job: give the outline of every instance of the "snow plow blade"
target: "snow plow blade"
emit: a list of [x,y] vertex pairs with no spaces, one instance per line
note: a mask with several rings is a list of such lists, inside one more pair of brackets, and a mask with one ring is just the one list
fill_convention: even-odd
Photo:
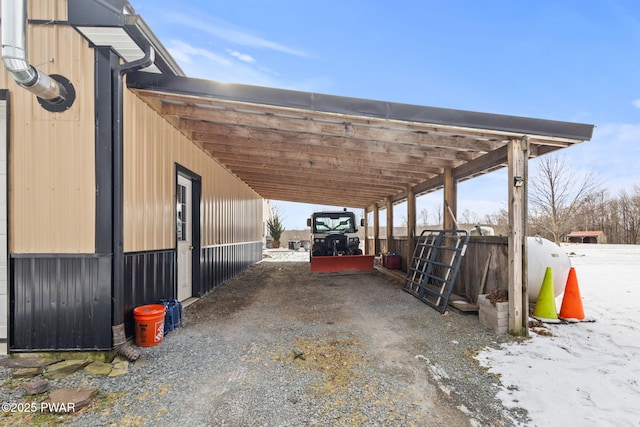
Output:
[[365,271],[374,270],[374,255],[344,255],[342,256],[317,256],[311,258],[311,272],[338,272],[361,271]]

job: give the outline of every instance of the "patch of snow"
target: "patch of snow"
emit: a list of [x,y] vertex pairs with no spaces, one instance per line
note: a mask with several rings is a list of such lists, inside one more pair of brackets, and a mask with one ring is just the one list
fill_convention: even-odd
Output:
[[[563,249],[569,254],[576,271],[585,317],[596,321],[564,324],[546,324],[552,336],[543,336],[530,332],[531,339],[519,344],[505,344],[499,349],[485,349],[475,358],[491,372],[499,375],[502,385],[498,396],[506,407],[521,407],[528,411],[532,426],[578,425],[583,426],[636,426],[640,425],[640,313],[638,306],[640,300],[640,246],[626,245],[584,245],[564,245]],[[560,311],[562,300],[562,294],[556,300],[556,308]]]
[[263,262],[309,262],[309,252],[303,249],[300,249],[296,251],[294,250],[283,248],[278,248],[276,249],[267,249],[263,250]]

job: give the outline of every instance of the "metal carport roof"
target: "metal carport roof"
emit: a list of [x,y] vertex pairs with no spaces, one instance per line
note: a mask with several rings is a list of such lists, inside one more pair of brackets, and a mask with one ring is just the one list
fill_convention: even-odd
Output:
[[185,135],[266,199],[366,208],[383,203],[388,197],[397,202],[405,199],[410,186],[416,195],[442,188],[444,171],[450,168],[454,179],[461,181],[507,166],[507,143],[528,135],[531,155],[536,156],[592,139],[593,125],[431,107],[226,83],[140,71],[127,75],[127,86]]

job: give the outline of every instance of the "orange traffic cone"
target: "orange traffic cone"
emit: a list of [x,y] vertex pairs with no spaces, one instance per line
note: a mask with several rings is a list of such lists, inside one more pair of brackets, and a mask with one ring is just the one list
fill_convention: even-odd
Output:
[[577,320],[582,321],[585,317],[580,293],[576,273],[574,267],[571,267],[569,271],[567,282],[566,284],[559,317],[564,320]]
[[533,317],[541,321],[548,323],[560,323],[557,313],[556,308],[553,284],[553,275],[551,267],[547,267],[543,281],[533,313]]

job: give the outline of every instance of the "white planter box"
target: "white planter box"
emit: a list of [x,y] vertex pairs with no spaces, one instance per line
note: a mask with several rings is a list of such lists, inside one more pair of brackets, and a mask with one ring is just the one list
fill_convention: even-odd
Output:
[[498,333],[508,333],[509,317],[509,302],[498,302],[495,306],[486,298],[488,294],[483,294],[478,296],[479,316],[479,322],[483,325],[488,327],[494,330]]

